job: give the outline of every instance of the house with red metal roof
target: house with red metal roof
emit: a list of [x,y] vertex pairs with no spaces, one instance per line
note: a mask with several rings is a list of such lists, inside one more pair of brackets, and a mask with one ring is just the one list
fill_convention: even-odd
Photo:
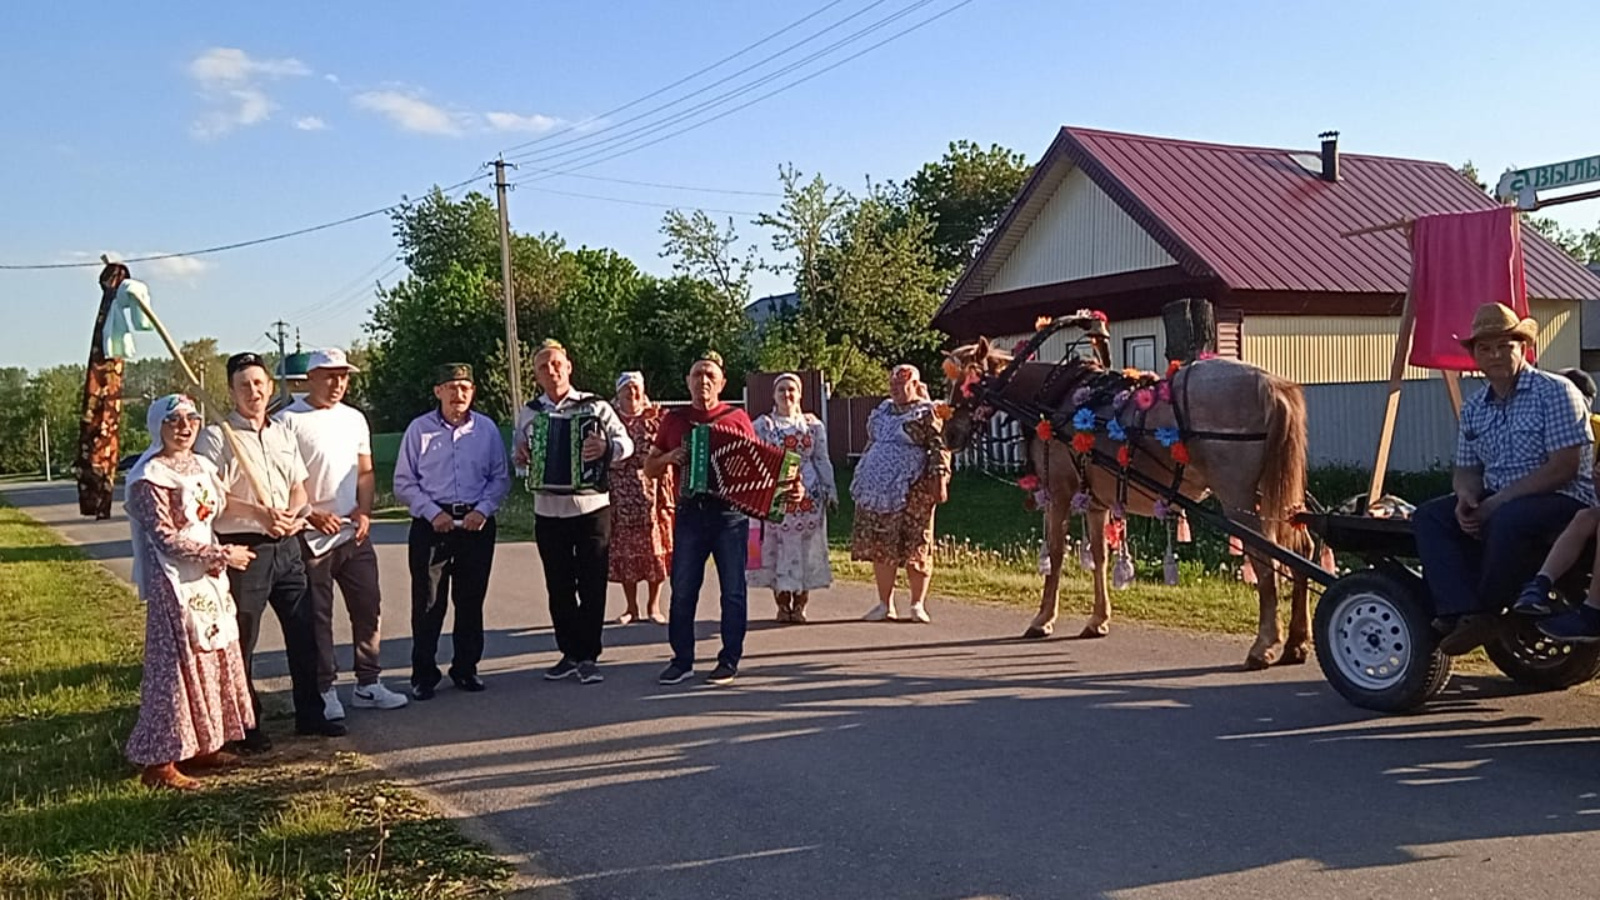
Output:
[[[1160,308],[1174,299],[1205,298],[1215,306],[1219,353],[1254,363],[1307,386],[1314,463],[1372,464],[1388,373],[1410,270],[1410,252],[1401,230],[1346,237],[1345,232],[1426,214],[1491,208],[1497,202],[1446,163],[1342,153],[1332,132],[1312,151],[1203,143],[1064,126],[1000,222],[950,292],[933,323],[956,338],[1025,335],[1036,319],[1090,307],[1108,313],[1114,365],[1158,369],[1165,363]],[[1600,357],[1600,333],[1585,347],[1580,327],[1580,306],[1600,304],[1600,279],[1524,225],[1523,246],[1530,310],[1540,324],[1540,361],[1546,369],[1580,365],[1587,349]],[[1441,379],[1411,368],[1402,401],[1392,467],[1413,470],[1449,461],[1455,427]],[[1063,335],[1043,355],[1065,352]]]

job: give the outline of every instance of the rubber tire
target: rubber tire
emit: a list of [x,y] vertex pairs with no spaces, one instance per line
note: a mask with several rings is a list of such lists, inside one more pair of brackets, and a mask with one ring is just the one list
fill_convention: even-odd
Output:
[[1600,643],[1560,645],[1571,648],[1559,662],[1531,664],[1519,656],[1515,647],[1518,642],[1536,638],[1554,644],[1537,631],[1531,619],[1523,617],[1507,623],[1506,631],[1500,639],[1485,645],[1485,652],[1500,671],[1519,685],[1542,691],[1564,690],[1588,682],[1600,674]]
[[[1325,590],[1318,602],[1313,623],[1313,636],[1319,665],[1331,686],[1348,702],[1357,707],[1385,713],[1401,713],[1413,711],[1443,690],[1451,675],[1451,659],[1437,650],[1438,636],[1432,626],[1432,614],[1408,580],[1376,569],[1368,569],[1344,575]],[[1383,690],[1374,690],[1352,682],[1339,670],[1333,640],[1335,611],[1344,599],[1359,593],[1373,593],[1388,599],[1401,614],[1405,625],[1412,636],[1412,657],[1409,661],[1406,674],[1399,682]]]

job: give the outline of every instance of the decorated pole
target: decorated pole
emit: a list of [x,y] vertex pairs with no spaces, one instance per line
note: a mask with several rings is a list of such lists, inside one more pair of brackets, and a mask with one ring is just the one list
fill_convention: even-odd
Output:
[[126,265],[101,257],[105,265],[99,277],[102,294],[93,328],[85,382],[75,467],[80,513],[100,519],[110,518],[115,474],[119,457],[118,433],[121,415],[124,362],[120,357],[107,357],[105,350],[105,328],[119,286],[130,277]]

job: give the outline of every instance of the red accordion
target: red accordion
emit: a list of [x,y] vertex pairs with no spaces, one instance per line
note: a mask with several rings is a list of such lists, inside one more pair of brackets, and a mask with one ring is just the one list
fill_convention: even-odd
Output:
[[798,454],[761,442],[742,432],[712,424],[698,424],[691,429],[685,443],[687,455],[683,480],[683,496],[707,494],[717,496],[745,515],[768,521],[782,521],[785,504],[779,490],[798,477],[800,461]]

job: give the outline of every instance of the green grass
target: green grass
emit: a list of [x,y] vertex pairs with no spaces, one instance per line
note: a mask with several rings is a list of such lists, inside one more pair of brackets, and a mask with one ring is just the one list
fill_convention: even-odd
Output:
[[137,714],[143,612],[129,588],[21,512],[0,504],[0,718],[0,895],[9,898],[356,898],[485,896],[496,892],[509,876],[508,868],[414,796],[389,782],[355,755],[331,753],[324,744],[282,738],[279,749],[229,774],[207,778],[205,791],[183,794],[142,788],[120,750]]

